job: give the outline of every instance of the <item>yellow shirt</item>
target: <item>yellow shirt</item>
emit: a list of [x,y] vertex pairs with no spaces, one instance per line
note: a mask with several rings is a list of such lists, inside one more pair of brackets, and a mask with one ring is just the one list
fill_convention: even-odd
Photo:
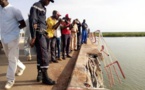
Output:
[[46,22],[47,24],[47,31],[48,35],[50,38],[54,36],[54,30],[56,30],[51,28],[57,23],[55,22],[58,20],[52,19],[52,17],[49,17]]

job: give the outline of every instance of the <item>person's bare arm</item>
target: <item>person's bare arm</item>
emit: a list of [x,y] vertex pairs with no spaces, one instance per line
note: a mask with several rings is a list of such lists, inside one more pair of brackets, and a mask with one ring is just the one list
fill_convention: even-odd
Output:
[[61,23],[63,21],[61,19],[53,26],[53,30],[54,28],[56,30]]

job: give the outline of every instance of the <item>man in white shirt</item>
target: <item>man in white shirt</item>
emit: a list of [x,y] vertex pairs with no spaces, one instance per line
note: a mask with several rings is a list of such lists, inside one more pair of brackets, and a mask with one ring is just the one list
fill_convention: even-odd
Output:
[[[56,55],[57,56],[57,59],[61,61],[62,60],[60,56],[60,53],[61,53],[61,23],[62,23],[62,19],[61,22],[60,21],[59,19],[57,23],[59,23],[58,27],[56,28],[54,35],[56,37],[56,52],[58,53]],[[61,16],[60,14],[59,16]],[[59,18],[59,17],[58,18]],[[60,22],[60,23],[59,22]]]
[[20,11],[11,5],[9,4],[8,0],[0,0],[0,24],[1,36],[1,40],[3,45],[4,51],[6,55],[8,58],[8,67],[6,76],[8,81],[7,82],[5,86],[5,89],[9,89],[14,85],[15,79],[15,74],[17,69],[17,65],[20,68],[18,73],[17,74],[18,76],[22,75],[24,70],[25,70],[25,66],[19,59],[19,39],[20,29],[24,28],[26,26],[23,18]]

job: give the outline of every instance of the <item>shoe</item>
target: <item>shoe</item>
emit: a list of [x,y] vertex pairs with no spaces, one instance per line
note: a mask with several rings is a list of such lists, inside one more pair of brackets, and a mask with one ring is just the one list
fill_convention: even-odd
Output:
[[16,82],[12,81],[8,81],[5,86],[5,90],[6,88],[7,90],[11,88],[14,84]]
[[66,59],[64,55],[62,58],[64,61]]
[[80,50],[80,48],[76,49],[79,50]]
[[37,78],[37,82],[41,82],[42,80],[42,72],[40,71],[38,71]]
[[67,55],[68,58],[73,58],[69,55]]
[[49,64],[52,64],[52,61],[49,61]]
[[56,82],[49,78],[48,74],[47,73],[47,69],[44,68],[42,71],[42,77],[43,75],[42,83],[48,85],[55,85],[56,83]]
[[59,62],[56,60],[52,60],[52,62],[57,63]]
[[74,51],[72,50],[70,50],[69,53],[70,54]]
[[60,61],[62,61],[62,59],[60,58],[57,59]]
[[31,61],[32,59],[31,55],[30,55],[27,57],[27,61]]
[[46,79],[42,79],[42,83],[48,85],[55,85],[56,84],[55,81],[51,80],[53,79],[48,78]]
[[24,69],[20,69],[17,74],[17,76],[21,76],[26,68],[25,66]]
[[77,49],[74,49],[74,51],[77,51]]

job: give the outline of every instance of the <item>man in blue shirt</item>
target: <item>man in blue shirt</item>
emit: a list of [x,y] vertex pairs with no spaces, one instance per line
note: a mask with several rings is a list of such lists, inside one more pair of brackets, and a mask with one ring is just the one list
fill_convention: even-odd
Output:
[[25,66],[19,59],[19,39],[20,29],[24,28],[26,26],[24,20],[20,11],[11,5],[9,4],[8,0],[0,0],[0,23],[1,37],[1,41],[3,45],[3,48],[5,53],[8,58],[8,63],[9,63],[6,76],[8,81],[7,82],[5,86],[5,89],[9,89],[14,85],[15,81],[15,74],[17,69],[17,65],[20,69],[19,72],[17,74],[18,76],[22,75],[24,70],[25,70]]

